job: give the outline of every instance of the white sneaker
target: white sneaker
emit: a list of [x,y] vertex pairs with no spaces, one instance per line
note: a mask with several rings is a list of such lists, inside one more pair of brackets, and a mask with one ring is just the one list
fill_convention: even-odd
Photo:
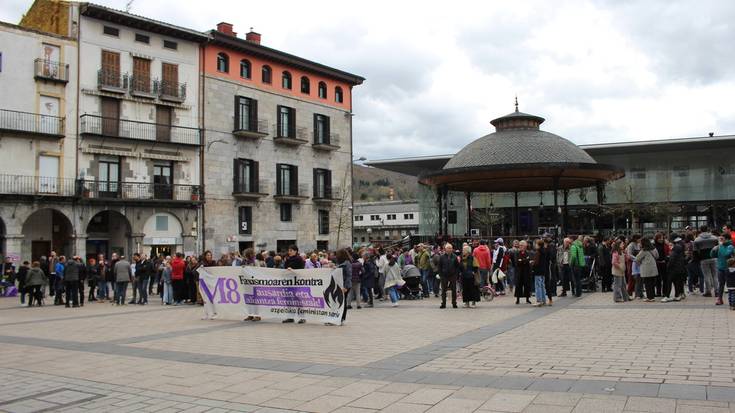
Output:
[[206,314],[200,319],[203,320],[207,320],[209,319],[209,315],[206,315]]
[[397,302],[393,303],[392,302],[392,307],[396,307],[400,304]]
[[665,297],[660,300],[662,303],[666,303],[671,301],[673,300],[668,297]]
[[218,314],[216,313],[215,313],[209,317],[211,318],[209,319],[214,320],[218,318]]
[[679,297],[675,297],[674,296],[673,301],[678,302],[683,298]]

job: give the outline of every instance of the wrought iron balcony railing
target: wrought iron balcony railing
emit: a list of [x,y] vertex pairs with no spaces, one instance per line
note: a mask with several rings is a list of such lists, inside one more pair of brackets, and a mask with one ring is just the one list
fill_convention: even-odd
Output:
[[66,178],[5,174],[0,174],[0,194],[25,195],[54,196],[74,196],[76,192],[75,182],[75,178]]
[[236,129],[233,130],[233,134],[237,136],[249,138],[261,138],[268,135],[268,120],[261,120],[253,119],[245,124],[241,125],[236,125]]
[[69,65],[59,62],[39,58],[34,60],[34,75],[36,79],[45,80],[62,83],[67,83],[69,79]]
[[268,181],[264,180],[257,181],[252,183],[244,182],[240,182],[236,180],[233,183],[233,196],[237,197],[246,198],[259,198],[264,197],[268,195],[268,193],[262,191],[267,191],[269,183]]
[[36,113],[23,112],[4,109],[0,109],[0,130],[5,131],[10,131],[31,134],[47,135],[57,137],[63,137],[65,132],[64,127],[64,118],[56,116],[44,115]]
[[131,95],[141,97],[154,99],[158,95],[159,91],[159,83],[157,80],[153,80],[148,76],[130,76],[129,81],[130,91]]
[[315,134],[314,137],[312,146],[315,149],[330,151],[336,150],[340,148],[340,136],[337,134],[328,134],[319,136]]
[[157,142],[161,142],[191,145],[201,145],[201,137],[200,130],[196,128],[167,125],[145,122],[118,119],[114,118],[104,118],[100,116],[86,114],[81,116],[80,134],[94,135],[99,136]]
[[125,93],[129,86],[129,74],[121,74],[119,68],[106,68],[104,67],[98,71],[98,89],[105,91],[116,93]]
[[201,201],[203,197],[199,185],[166,184],[139,182],[125,182],[90,180],[79,180],[79,195],[85,199],[107,199],[130,200],[167,201]]
[[186,97],[186,83],[181,83],[164,80],[160,82],[159,94],[159,98],[163,100],[171,101],[176,102],[181,102],[185,101]]

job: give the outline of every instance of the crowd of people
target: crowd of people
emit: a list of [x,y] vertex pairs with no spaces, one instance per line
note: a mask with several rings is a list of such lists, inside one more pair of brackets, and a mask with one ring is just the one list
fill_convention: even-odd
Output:
[[[689,228],[680,234],[657,233],[651,237],[638,235],[610,237],[570,235],[560,240],[549,234],[533,239],[518,239],[507,245],[501,237],[493,241],[472,240],[462,243],[417,244],[411,248],[347,248],[333,252],[317,251],[302,253],[295,244],[283,253],[248,250],[221,255],[217,261],[209,250],[200,256],[148,256],[136,253],[130,258],[113,253],[108,259],[103,254],[88,258],[59,256],[54,252],[31,263],[25,261],[17,268],[9,258],[2,265],[1,294],[9,288],[16,288],[22,305],[42,306],[48,296],[55,306],[80,307],[86,302],[110,302],[116,305],[147,305],[150,297],[155,296],[165,305],[203,304],[198,285],[198,268],[213,266],[248,266],[297,269],[324,268],[342,268],[344,292],[347,298],[343,320],[348,309],[374,306],[376,301],[388,301],[396,307],[403,298],[441,297],[440,309],[447,308],[448,294],[453,308],[457,308],[459,297],[466,308],[476,307],[482,298],[513,294],[516,304],[552,305],[557,296],[581,297],[584,289],[611,292],[615,303],[636,300],[668,302],[684,300],[689,293],[715,298],[714,305],[723,305],[726,290],[730,309],[735,310],[735,233],[730,225],[724,225],[721,232],[711,231],[704,226],[696,230]],[[247,317],[247,321],[260,321],[260,316],[254,314]],[[132,291],[131,300],[127,300],[128,289]]]

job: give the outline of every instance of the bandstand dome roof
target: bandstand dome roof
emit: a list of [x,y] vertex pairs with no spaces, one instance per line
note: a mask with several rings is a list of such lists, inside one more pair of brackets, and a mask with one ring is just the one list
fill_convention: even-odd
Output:
[[516,111],[505,116],[492,120],[491,124],[496,127],[496,132],[484,136],[468,144],[451,158],[441,170],[428,173],[419,177],[420,182],[429,185],[447,186],[449,190],[472,192],[518,192],[576,188],[592,186],[624,176],[623,169],[614,166],[599,164],[586,152],[570,141],[555,134],[540,130],[540,124],[544,122],[544,118],[518,111],[516,102]]

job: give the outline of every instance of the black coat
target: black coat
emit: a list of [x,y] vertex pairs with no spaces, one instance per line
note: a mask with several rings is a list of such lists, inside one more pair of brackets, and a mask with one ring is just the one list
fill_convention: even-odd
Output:
[[457,277],[460,272],[460,265],[459,260],[457,255],[453,253],[441,255],[439,262],[439,273],[441,277],[446,278]]
[[681,242],[677,242],[674,246],[669,257],[667,265],[667,270],[668,274],[673,275],[686,275],[686,267],[687,263],[684,246]]
[[369,289],[374,288],[375,280],[377,276],[377,267],[375,263],[372,259],[368,259],[363,265],[363,269],[361,277],[361,286]]

